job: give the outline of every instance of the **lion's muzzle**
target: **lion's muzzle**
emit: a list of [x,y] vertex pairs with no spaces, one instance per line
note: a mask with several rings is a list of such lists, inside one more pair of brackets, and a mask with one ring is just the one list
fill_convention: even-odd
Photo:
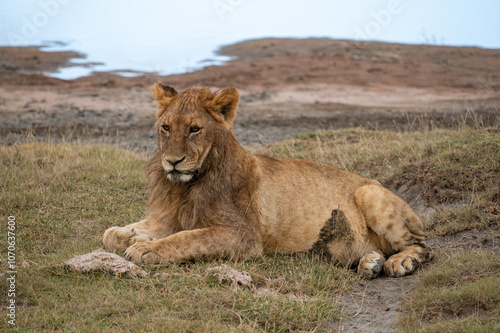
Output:
[[193,177],[194,172],[185,166],[186,156],[180,158],[170,157],[166,156],[168,157],[163,157],[162,161],[162,165],[167,174],[167,179],[171,181],[175,181],[186,182],[190,181]]

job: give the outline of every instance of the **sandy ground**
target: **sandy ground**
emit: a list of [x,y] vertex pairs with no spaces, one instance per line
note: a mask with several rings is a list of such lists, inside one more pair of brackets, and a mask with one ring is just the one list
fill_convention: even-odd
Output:
[[[153,74],[132,78],[125,78],[109,73],[96,73],[91,76],[68,81],[47,77],[43,73],[57,71],[58,67],[68,66],[70,59],[84,56],[74,52],[42,52],[37,48],[0,48],[0,144],[8,145],[24,141],[31,135],[40,140],[61,140],[91,143],[103,142],[142,152],[150,152],[156,147],[153,130],[155,106],[148,87],[159,80],[178,89],[199,85],[217,88],[232,86],[240,90],[241,98],[239,111],[235,124],[235,130],[241,145],[256,146],[280,141],[306,131],[358,127],[399,131],[420,129],[424,126],[436,128],[454,128],[466,123],[500,127],[500,50],[476,48],[389,44],[385,43],[341,41],[325,39],[261,39],[220,48],[220,53],[234,58],[223,66],[212,66],[190,73],[162,77]],[[411,290],[414,276],[399,279],[381,278],[356,287],[354,294],[342,296],[339,300],[351,318],[344,322],[330,324],[333,331],[385,332],[394,330],[400,310],[401,302]],[[460,234],[448,239],[431,240],[433,247],[499,247],[498,235]]]

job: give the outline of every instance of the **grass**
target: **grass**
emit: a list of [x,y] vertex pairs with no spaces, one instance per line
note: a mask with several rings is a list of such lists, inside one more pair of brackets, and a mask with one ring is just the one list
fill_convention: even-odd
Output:
[[[287,331],[297,329],[311,330],[339,317],[341,308],[331,298],[341,285],[334,280],[342,280],[342,273],[336,272],[336,268],[322,262],[312,262],[299,258],[286,258],[287,265],[293,265],[295,271],[284,274],[287,278],[276,295],[257,294],[249,290],[237,290],[227,285],[220,285],[204,273],[207,267],[217,266],[220,262],[201,262],[182,267],[175,265],[168,267],[148,267],[153,270],[172,273],[169,277],[140,279],[128,278],[117,279],[102,273],[83,274],[67,271],[60,267],[35,268],[36,273],[29,277],[27,272],[21,273],[18,287],[27,303],[19,313],[18,326],[35,331],[70,331],[75,327],[79,327],[78,331],[96,332],[101,331],[159,332],[202,331]],[[251,262],[229,263],[237,269],[248,269],[266,279],[280,275],[284,268],[274,268],[276,258],[264,258]],[[315,268],[318,292],[312,297],[301,285],[308,282],[307,272],[312,264]],[[274,267],[268,272],[257,269],[262,265]]]
[[406,303],[406,314],[401,320],[401,325],[404,332],[492,332],[500,330],[500,270],[500,257],[497,251],[482,250],[474,251],[456,251],[446,258],[442,256],[438,262],[431,268],[420,274],[416,291],[412,299]]
[[[268,331],[277,332],[326,330],[330,322],[338,320],[343,314],[335,296],[348,291],[357,279],[353,272],[308,255],[266,256],[251,260],[231,262],[220,260],[146,267],[152,273],[163,272],[172,273],[166,278],[117,278],[105,273],[74,273],[61,267],[60,262],[101,246],[102,233],[110,226],[127,224],[143,217],[147,199],[144,172],[147,161],[145,156],[106,146],[32,143],[0,148],[0,217],[15,216],[17,241],[16,262],[20,268],[17,281],[17,327],[28,332],[74,331],[149,332],[217,331],[232,332]],[[331,164],[381,181],[409,201],[419,197],[418,205],[433,207],[426,223],[430,235],[435,236],[469,230],[486,230],[497,232],[499,228],[500,136],[496,131],[464,128],[458,131],[437,130],[420,133],[401,133],[355,130],[309,133],[257,152],[282,157],[307,158]],[[498,252],[464,253],[460,257],[439,255],[437,264],[420,276],[417,291],[408,304],[402,327],[408,330],[449,331],[498,329],[492,318],[498,314]],[[206,269],[223,263],[249,273],[258,287],[271,292],[259,293],[247,288],[237,289],[230,285],[222,285],[205,274]],[[6,271],[6,253],[1,251],[2,271]],[[1,320],[0,331],[8,328],[6,321]],[[6,238],[1,237],[0,246],[5,249]],[[0,280],[1,288],[7,287],[5,278]],[[5,297],[0,303],[6,305]]]

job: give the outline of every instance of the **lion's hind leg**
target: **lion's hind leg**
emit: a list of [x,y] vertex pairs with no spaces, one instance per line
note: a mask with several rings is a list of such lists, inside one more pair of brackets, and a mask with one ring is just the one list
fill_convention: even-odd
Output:
[[432,257],[432,251],[425,241],[422,222],[407,203],[390,191],[378,185],[369,185],[359,188],[356,192],[355,197],[356,203],[362,211],[365,216],[366,222],[368,227],[374,235],[372,240],[380,251],[386,255],[391,255],[384,264],[384,271],[386,275],[397,277],[403,276],[411,273],[423,263]]

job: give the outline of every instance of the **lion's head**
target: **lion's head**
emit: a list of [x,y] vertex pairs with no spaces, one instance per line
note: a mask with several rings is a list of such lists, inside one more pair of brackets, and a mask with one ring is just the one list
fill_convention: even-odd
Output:
[[204,165],[214,146],[223,145],[228,136],[232,134],[232,126],[235,115],[239,97],[238,91],[234,88],[226,88],[215,93],[205,88],[195,88],[187,89],[177,92],[174,88],[158,83],[152,88],[153,94],[158,104],[157,119],[155,126],[158,136],[158,150],[162,166],[167,174],[167,179],[173,182],[189,182],[204,169]]

